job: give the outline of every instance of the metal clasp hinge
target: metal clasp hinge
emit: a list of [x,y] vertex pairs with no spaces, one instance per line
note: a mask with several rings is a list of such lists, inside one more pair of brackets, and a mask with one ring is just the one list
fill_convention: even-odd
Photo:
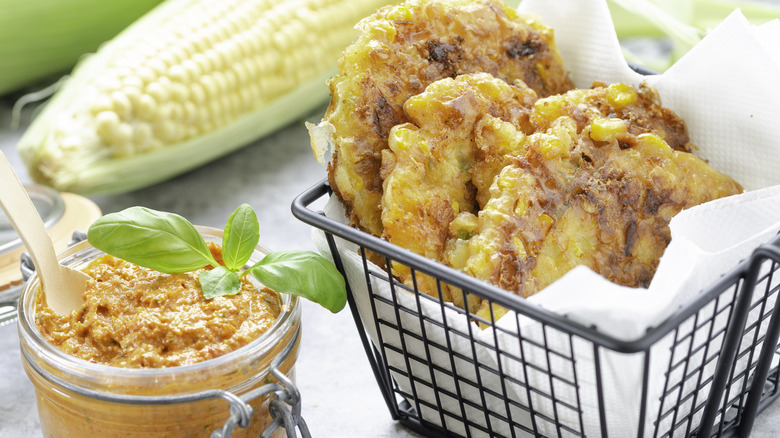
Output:
[[[292,380],[280,370],[281,359],[277,357],[271,365],[270,372],[278,383],[267,384],[246,393],[230,401],[230,410],[231,414],[221,430],[212,431],[211,438],[226,438],[231,436],[236,425],[245,429],[251,422],[252,408],[247,402],[271,393],[268,410],[273,420],[261,433],[261,438],[269,438],[280,426],[285,429],[287,438],[297,438],[296,430],[299,430],[302,438],[311,438],[308,428],[301,414],[301,399],[299,390]],[[286,357],[286,353],[279,356]]]

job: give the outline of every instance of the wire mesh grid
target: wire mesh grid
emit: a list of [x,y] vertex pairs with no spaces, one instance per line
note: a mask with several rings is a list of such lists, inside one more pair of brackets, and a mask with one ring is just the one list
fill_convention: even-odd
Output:
[[[768,255],[753,257],[738,266],[639,340],[627,342],[531,305],[526,301],[332,220],[306,207],[329,192],[324,182],[301,195],[293,204],[293,213],[303,221],[323,230],[334,260],[348,279],[350,307],[378,382],[393,418],[428,436],[486,436],[537,437],[619,436],[660,437],[745,435],[757,413],[777,396],[777,341],[780,324],[773,318],[780,282],[777,277],[780,237],[769,245]],[[463,303],[476,296],[488,304],[475,314],[443,300],[445,289],[462,295]],[[344,267],[344,254],[354,254],[360,273],[356,276]],[[404,284],[395,279],[397,271],[411,272],[412,284]]]

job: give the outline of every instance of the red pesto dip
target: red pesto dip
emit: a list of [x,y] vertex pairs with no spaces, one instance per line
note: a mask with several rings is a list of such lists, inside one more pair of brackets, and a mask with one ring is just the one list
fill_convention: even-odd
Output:
[[[218,357],[242,347],[260,336],[272,326],[282,310],[280,298],[276,292],[251,281],[249,275],[242,277],[242,291],[235,295],[204,299],[198,279],[200,270],[181,274],[165,274],[107,255],[93,261],[83,270],[92,277],[84,293],[85,305],[67,315],[57,315],[45,304],[40,288],[37,292],[35,322],[44,337],[59,349],[73,356],[95,363],[124,368],[158,368],[188,365]],[[209,243],[210,249],[216,260],[221,262],[221,250],[217,244]]]

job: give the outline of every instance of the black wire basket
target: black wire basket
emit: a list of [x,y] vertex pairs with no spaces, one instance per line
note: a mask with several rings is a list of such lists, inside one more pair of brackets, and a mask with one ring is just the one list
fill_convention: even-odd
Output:
[[[348,302],[371,365],[393,419],[426,436],[461,436],[465,437],[598,436],[676,437],[681,436],[748,436],[757,414],[777,397],[780,318],[775,317],[780,279],[776,274],[780,261],[780,236],[759,247],[749,257],[637,340],[628,342],[538,306],[511,293],[492,286],[330,218],[312,205],[328,198],[331,192],[325,180],[296,197],[291,208],[295,217],[321,231],[336,265],[348,279]],[[474,314],[439,299],[444,286],[461,290],[465,301],[473,294],[489,302],[489,314]],[[415,287],[408,287],[392,276],[398,268],[412,270]],[[423,279],[435,279],[439,296],[418,291],[416,285]],[[361,268],[358,274],[344,266],[346,261]],[[500,307],[510,311],[498,320]],[[369,262],[379,259],[382,269]],[[624,388],[616,397],[615,387]]]

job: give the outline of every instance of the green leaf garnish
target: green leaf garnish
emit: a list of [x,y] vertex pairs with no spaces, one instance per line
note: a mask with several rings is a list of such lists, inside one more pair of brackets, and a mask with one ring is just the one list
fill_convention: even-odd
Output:
[[95,221],[88,230],[88,241],[96,248],[132,263],[165,273],[180,273],[192,271],[208,265],[218,266],[202,236],[188,220],[177,214],[157,211],[143,207],[131,207],[120,212],[108,214]]
[[226,266],[232,270],[237,270],[244,266],[251,256],[259,240],[259,224],[254,210],[247,204],[241,204],[230,216],[224,230],[222,250],[223,259]]
[[241,289],[240,276],[250,273],[266,286],[279,292],[293,294],[310,300],[335,313],[343,309],[346,304],[346,288],[344,279],[334,265],[327,259],[311,251],[293,250],[272,252],[247,270],[241,271],[253,253],[259,241],[259,227],[255,213],[248,204],[242,204],[230,215],[223,234],[222,253],[224,265],[217,262],[212,255],[205,240],[193,225],[182,216],[141,207],[132,207],[117,213],[106,214],[91,225],[88,231],[88,240],[94,247],[114,256],[135,264],[169,274],[189,272],[211,265],[212,269],[200,272],[198,276],[205,299],[239,293]]
[[218,266],[213,269],[200,272],[198,277],[202,288],[204,298],[209,299],[219,296],[228,295],[234,295],[240,292],[241,288],[241,284],[239,276],[237,272],[231,270],[224,266]]
[[345,291],[345,279],[330,261],[311,251],[299,250],[288,250],[286,251],[277,251],[269,254],[250,268],[250,272],[259,280],[272,289],[282,292],[290,292],[308,299],[321,305],[336,314],[346,306],[346,294],[338,291]]

